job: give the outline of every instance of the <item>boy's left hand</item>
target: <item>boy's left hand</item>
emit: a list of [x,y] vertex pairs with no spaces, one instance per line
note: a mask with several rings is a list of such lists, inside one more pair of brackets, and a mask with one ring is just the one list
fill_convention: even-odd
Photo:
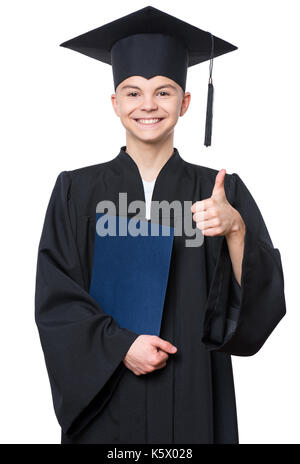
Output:
[[229,236],[239,231],[244,223],[240,214],[236,209],[231,206],[226,197],[224,186],[224,182],[226,171],[225,169],[221,169],[217,174],[212,194],[210,198],[195,202],[190,209],[193,213],[193,219],[196,223],[197,228],[199,228],[205,236]]

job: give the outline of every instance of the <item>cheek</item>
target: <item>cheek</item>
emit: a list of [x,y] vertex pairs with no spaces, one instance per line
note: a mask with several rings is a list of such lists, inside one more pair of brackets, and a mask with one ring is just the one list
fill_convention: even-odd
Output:
[[126,112],[129,113],[131,112],[140,106],[140,105],[137,99],[135,101],[134,99],[129,101],[126,104]]
[[131,101],[121,102],[123,103],[119,105],[119,110],[122,117],[125,117],[129,115],[136,109],[138,105],[137,102]]
[[169,100],[171,101],[167,102],[166,103],[164,106],[165,111],[173,118],[177,118],[179,116],[181,107],[177,100]]

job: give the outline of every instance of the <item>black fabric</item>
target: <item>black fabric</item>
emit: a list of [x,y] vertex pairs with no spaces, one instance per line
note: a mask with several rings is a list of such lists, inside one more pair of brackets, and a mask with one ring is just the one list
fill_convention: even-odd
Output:
[[128,330],[119,328],[113,318],[104,314],[98,304],[88,293],[85,288],[84,271],[81,266],[78,248],[81,244],[75,241],[76,233],[72,227],[72,212],[69,199],[70,178],[66,172],[58,176],[49,204],[39,247],[37,270],[36,293],[36,316],[48,371],[50,378],[55,410],[63,430],[69,430],[76,425],[76,419],[82,417],[76,429],[83,426],[85,421],[90,415],[82,414],[89,405],[90,401],[97,396],[97,409],[92,410],[94,414],[104,405],[120,377],[122,369],[121,362],[133,341],[137,338],[137,334]]
[[[110,316],[106,315],[88,292],[92,268],[96,205],[101,200],[116,200],[119,192],[127,192],[129,201],[144,200],[143,184],[137,165],[126,151],[126,147],[121,147],[119,154],[111,161],[59,174],[48,206],[38,252],[36,285],[35,316],[48,371],[56,416],[62,429],[61,443],[178,443],[238,443],[238,431],[231,355],[251,356],[261,348],[285,313],[284,281],[279,250],[274,248],[259,209],[244,183],[236,173],[225,175],[225,192],[230,203],[241,213],[246,225],[245,249],[243,258],[241,288],[235,279],[225,237],[205,237],[201,247],[185,247],[185,236],[175,236],[160,336],[177,346],[178,351],[169,357],[166,367],[138,377],[127,369],[122,361],[138,334],[118,326]],[[175,147],[174,152],[160,171],[154,187],[152,200],[174,200],[194,202],[211,196],[217,170],[185,162]]]
[[[237,47],[215,36],[190,24],[151,6],[148,6],[71,39],[60,44],[60,46],[71,49],[108,64],[112,65],[115,89],[120,82],[131,75],[138,75],[149,78],[155,75],[164,75],[175,81],[185,89],[187,67],[192,66],[235,50]],[[214,41],[213,57],[211,51],[212,36]]]
[[246,225],[246,230],[243,261],[242,266],[242,282],[240,287],[234,278],[230,276],[231,263],[226,241],[221,245],[217,264],[215,268],[214,281],[209,303],[207,307],[203,338],[207,348],[227,352],[240,356],[247,356],[255,354],[262,346],[279,321],[284,316],[286,309],[283,288],[283,274],[279,250],[274,247],[260,211],[248,189],[237,174],[233,172],[232,176],[235,180],[235,192],[232,204],[241,214]]
[[111,52],[111,58],[114,82],[114,89],[116,90],[117,86],[127,78],[131,76],[140,75],[148,79],[157,75],[167,76],[178,84],[185,92],[188,61],[188,50],[179,40],[174,37],[168,35],[156,33],[145,34],[135,34],[118,41],[113,46]]

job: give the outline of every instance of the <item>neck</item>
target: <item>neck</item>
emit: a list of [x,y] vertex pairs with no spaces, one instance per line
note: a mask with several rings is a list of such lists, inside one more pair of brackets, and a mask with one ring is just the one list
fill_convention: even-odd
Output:
[[166,139],[167,140],[156,142],[145,142],[140,140],[134,139],[127,134],[126,139],[126,151],[133,159],[137,165],[143,180],[152,181],[157,177],[160,170],[172,155],[174,150],[173,143],[173,136]]

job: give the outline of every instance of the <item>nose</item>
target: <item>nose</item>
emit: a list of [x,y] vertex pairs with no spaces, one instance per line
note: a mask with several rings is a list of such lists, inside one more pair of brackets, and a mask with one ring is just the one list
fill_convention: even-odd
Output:
[[141,104],[141,109],[146,110],[144,111],[149,111],[156,110],[158,106],[154,99],[152,95],[145,95],[143,99],[142,106]]

